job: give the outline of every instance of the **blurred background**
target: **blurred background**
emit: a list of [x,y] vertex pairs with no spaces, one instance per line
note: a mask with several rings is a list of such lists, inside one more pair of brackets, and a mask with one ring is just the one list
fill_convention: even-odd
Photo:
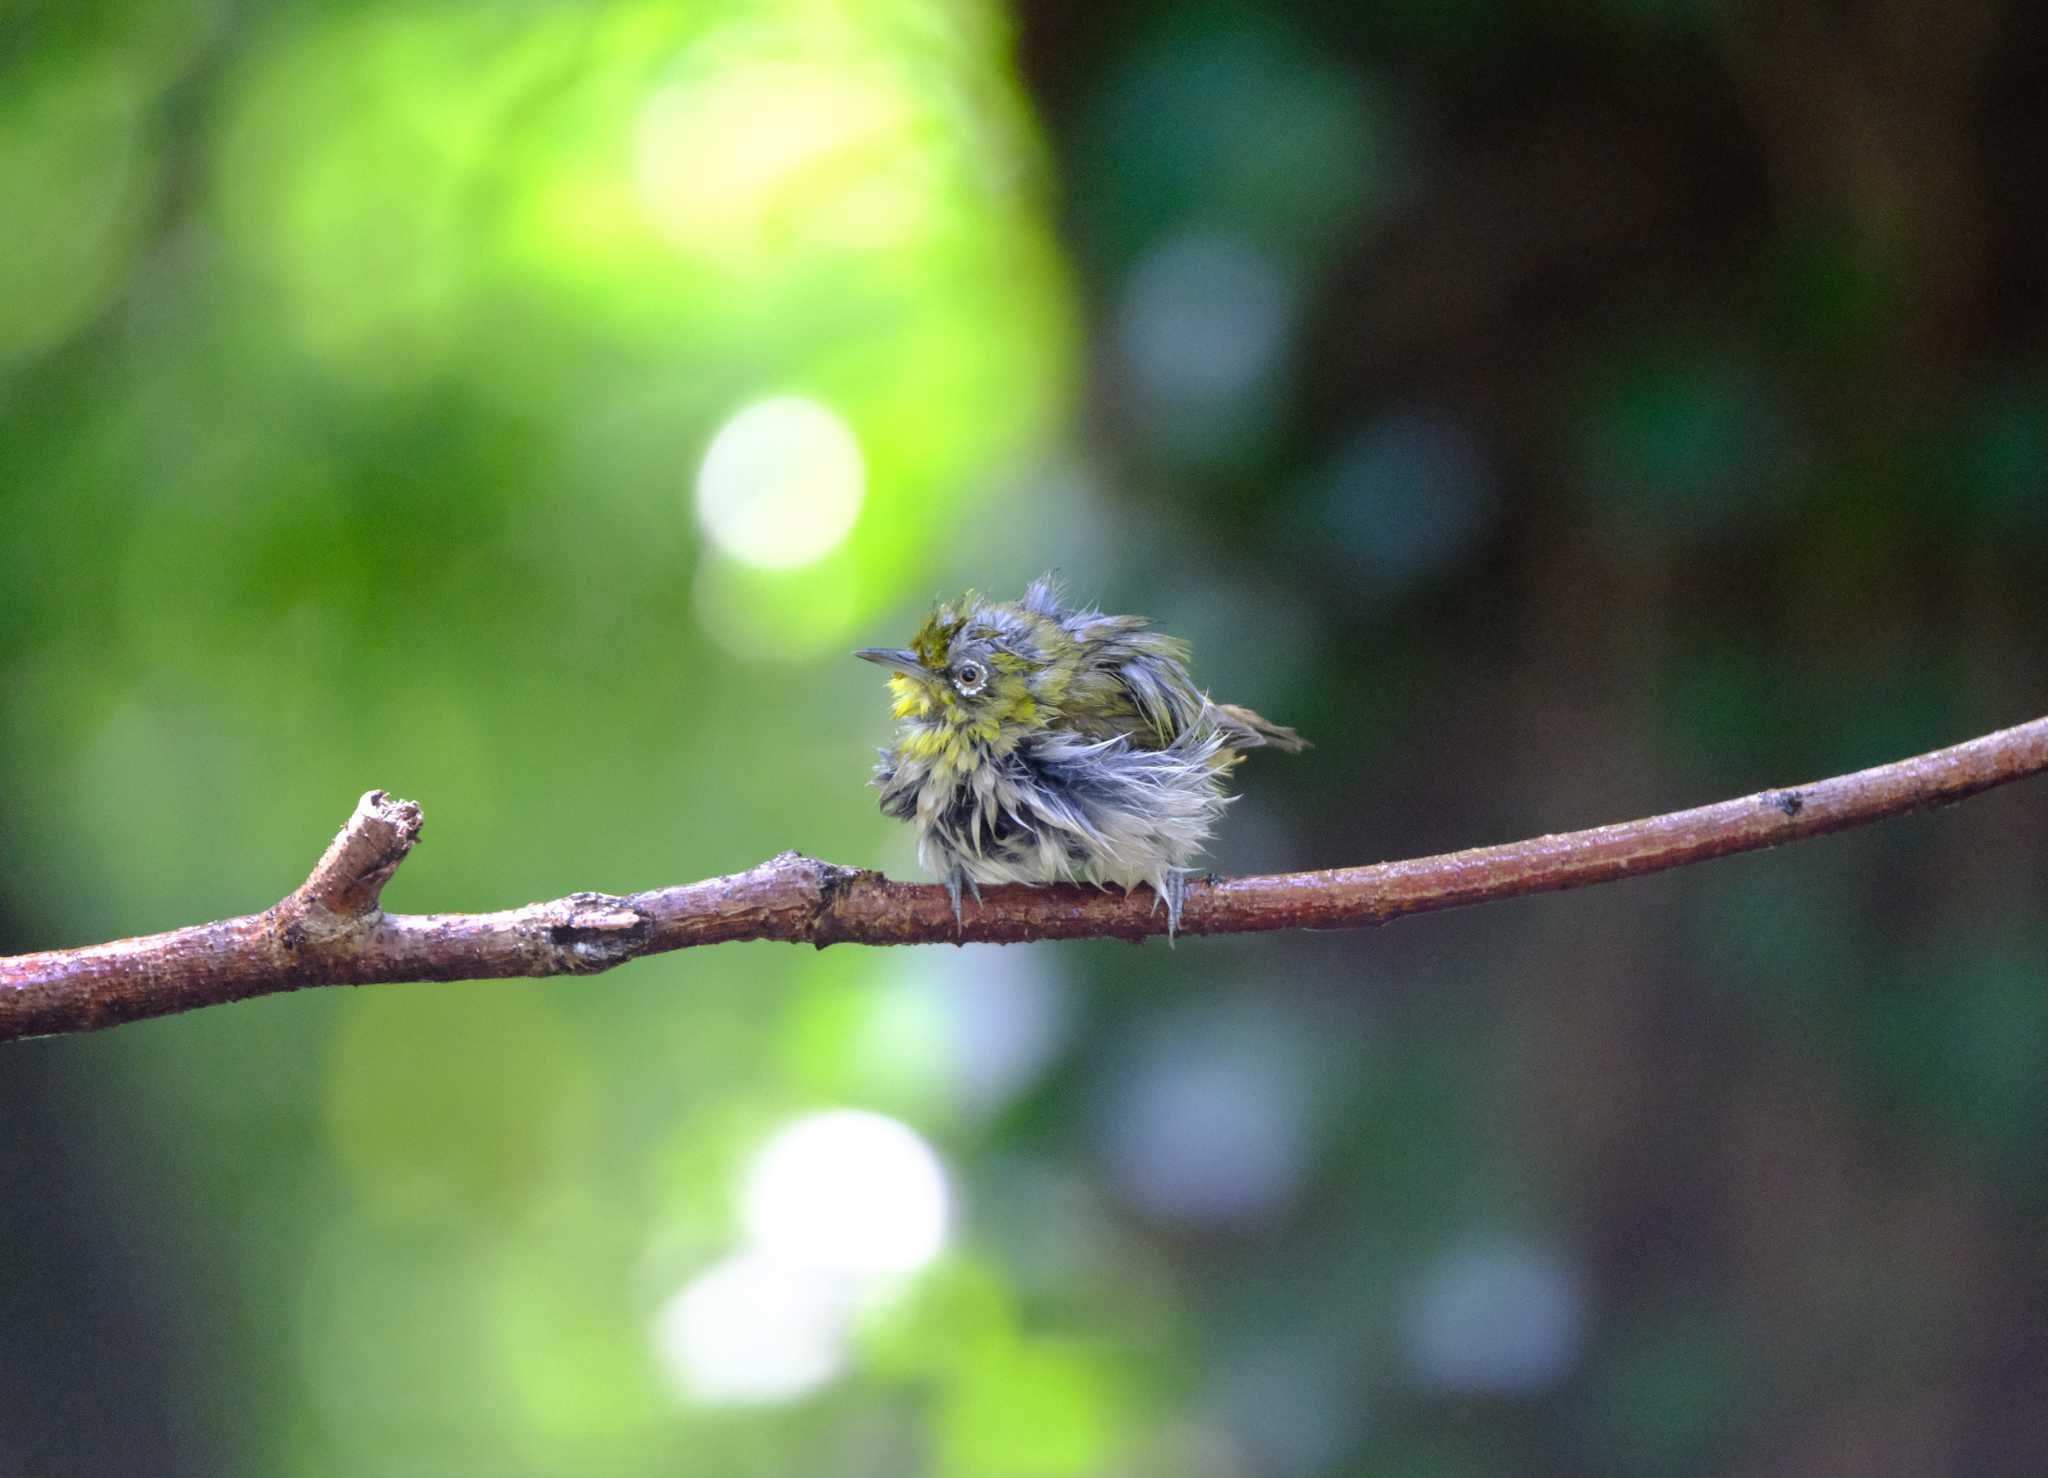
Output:
[[[852,646],[900,643],[933,597],[1061,569],[1077,595],[1190,636],[1203,682],[1311,735],[1315,750],[1253,760],[1214,859],[1227,872],[1356,864],[1627,818],[1894,759],[2047,711],[2048,10],[2016,0],[1743,6],[1708,0],[1391,0],[1369,5],[822,0],[552,4],[8,0],[0,31],[0,952],[88,942],[262,908],[296,884],[365,788],[418,798],[429,825],[385,901],[418,912],[696,880],[790,849],[914,876],[909,840],[864,788],[887,698]],[[2048,789],[2019,787],[1946,814],[1641,881],[1340,935],[962,950],[723,946],[587,979],[318,991],[0,1051],[0,1473],[203,1475],[1736,1475],[2035,1474],[2048,1469]]]

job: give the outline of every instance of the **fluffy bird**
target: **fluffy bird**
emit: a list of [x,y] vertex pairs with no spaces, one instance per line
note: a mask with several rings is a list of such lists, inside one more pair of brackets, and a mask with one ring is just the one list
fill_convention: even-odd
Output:
[[1228,801],[1224,778],[1248,749],[1304,749],[1300,735],[1245,708],[1212,702],[1190,677],[1188,644],[1150,629],[1147,619],[1070,607],[1050,577],[1031,584],[1021,602],[991,602],[971,592],[934,610],[905,649],[868,648],[854,655],[887,668],[897,729],[873,774],[882,813],[916,826],[921,864],[945,882],[958,920],[963,886],[979,897],[979,884],[1079,881],[1130,887],[1146,882],[1167,906],[1169,935],[1178,930],[1190,868]]

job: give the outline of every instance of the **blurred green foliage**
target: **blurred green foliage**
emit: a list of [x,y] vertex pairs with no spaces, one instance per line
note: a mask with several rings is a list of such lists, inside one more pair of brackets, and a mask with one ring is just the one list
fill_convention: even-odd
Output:
[[[1202,680],[1309,733],[1312,754],[1248,766],[1217,865],[1243,871],[1361,862],[1620,818],[1869,764],[2038,713],[2048,673],[2039,631],[2048,508],[2048,231],[2038,204],[2048,30],[2028,6],[1739,9],[1710,3],[1083,6],[1078,0],[727,0],[703,5],[17,0],[0,36],[0,950],[96,940],[256,909],[293,886],[365,787],[420,798],[430,825],[386,901],[419,912],[693,880],[790,848],[910,874],[909,842],[861,786],[886,700],[847,648],[900,639],[931,595],[1061,568],[1079,593],[1190,636]],[[1368,935],[988,950],[689,951],[598,979],[321,991],[0,1052],[0,1472],[1169,1475],[2040,1471],[2043,1340],[2045,801],[2021,790],[1838,842]]]

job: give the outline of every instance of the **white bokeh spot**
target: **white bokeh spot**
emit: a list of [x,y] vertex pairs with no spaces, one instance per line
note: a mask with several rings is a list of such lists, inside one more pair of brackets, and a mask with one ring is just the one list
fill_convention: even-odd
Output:
[[853,529],[865,497],[866,468],[857,439],[844,420],[821,402],[800,396],[780,396],[753,403],[733,415],[715,434],[699,468],[696,484],[696,510],[707,535],[723,554],[740,563],[762,569],[792,569],[812,564],[833,552]]
[[656,1346],[671,1381],[683,1396],[704,1403],[766,1404],[794,1400],[829,1382],[843,1368],[849,1311],[844,1282],[814,1270],[798,1267],[756,1249],[726,1257],[691,1280],[665,1304],[656,1321]]
[[791,1264],[858,1277],[910,1274],[929,1264],[944,1248],[950,1215],[950,1198],[943,1166],[935,1150],[921,1137],[901,1122],[866,1110],[834,1110],[800,1119],[777,1134],[762,1150],[747,1177],[742,1203],[744,1221],[753,1245]]

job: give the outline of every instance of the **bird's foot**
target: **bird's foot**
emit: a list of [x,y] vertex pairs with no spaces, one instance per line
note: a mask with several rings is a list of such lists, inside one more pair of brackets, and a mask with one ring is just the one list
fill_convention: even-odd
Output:
[[971,893],[978,907],[983,903],[977,881],[967,875],[963,870],[956,868],[948,872],[945,882],[956,923],[956,934],[964,934],[964,922],[962,902],[963,887]]
[[1153,883],[1154,899],[1152,911],[1156,912],[1160,902],[1164,901],[1168,914],[1168,937],[1170,948],[1178,930],[1190,880],[1193,874],[1191,869],[1173,867],[1165,870]]

